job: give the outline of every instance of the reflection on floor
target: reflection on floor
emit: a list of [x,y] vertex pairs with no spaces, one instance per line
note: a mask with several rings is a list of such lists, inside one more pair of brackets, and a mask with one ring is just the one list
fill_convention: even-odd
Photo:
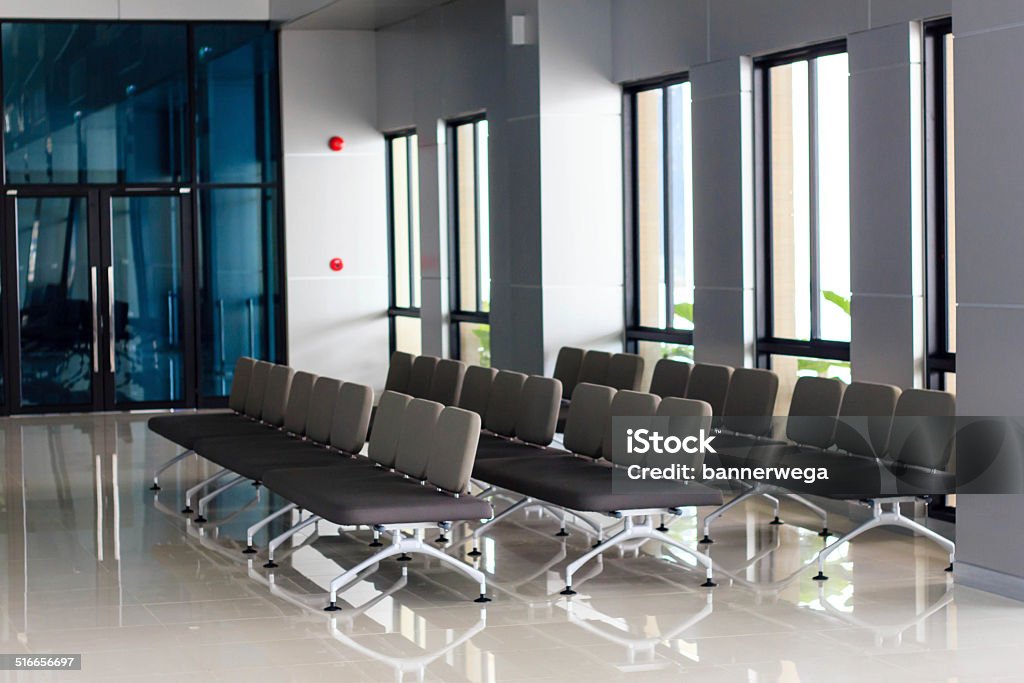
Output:
[[[184,679],[199,674],[206,680],[470,681],[563,680],[612,681],[711,680],[715,681],[968,680],[1020,675],[1019,644],[1024,637],[1024,605],[957,586],[945,571],[946,557],[935,545],[879,529],[863,536],[830,559],[830,582],[815,584],[810,562],[822,542],[799,507],[782,507],[787,526],[769,526],[769,506],[752,502],[726,515],[716,526],[716,542],[711,548],[719,587],[710,592],[698,587],[703,578],[687,558],[649,543],[587,566],[576,580],[577,597],[563,599],[561,568],[592,542],[581,532],[556,539],[557,522],[529,510],[497,528],[484,545],[480,566],[490,576],[492,604],[474,605],[475,587],[463,577],[422,556],[407,564],[387,561],[341,595],[343,610],[330,615],[321,611],[329,580],[368,555],[369,533],[321,526],[319,534],[296,538],[272,573],[262,567],[262,555],[243,555],[245,528],[281,501],[251,486],[236,487],[210,510],[211,523],[198,528],[178,513],[183,489],[212,470],[192,457],[165,475],[158,496],[147,490],[151,467],[175,453],[173,445],[146,431],[144,415],[1,419],[0,553],[6,569],[0,576],[0,653],[84,653],[82,673],[38,674],[32,680]],[[697,518],[678,518],[670,533],[690,544],[697,540]],[[448,552],[461,553],[460,529],[454,529]],[[0,671],[0,681],[16,680],[14,673]]]

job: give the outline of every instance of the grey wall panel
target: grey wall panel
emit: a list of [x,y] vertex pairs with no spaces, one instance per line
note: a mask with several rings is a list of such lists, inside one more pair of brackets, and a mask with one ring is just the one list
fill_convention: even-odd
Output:
[[885,26],[897,23],[946,16],[950,15],[952,7],[952,0],[870,0],[870,15],[871,27]]
[[[293,366],[318,373],[382,387],[387,368],[387,270],[385,240],[384,143],[375,126],[377,108],[374,35],[370,32],[284,31],[281,36],[281,89],[285,192],[289,356]],[[337,133],[347,140],[343,152],[330,152],[326,140]],[[347,263],[342,272],[331,271],[327,262],[336,255]],[[352,69],[338,70],[337,64],[353,65]],[[359,338],[358,346],[344,342]],[[331,81],[335,87],[322,87]]]
[[612,4],[613,22],[614,80],[624,82],[684,71],[691,65],[707,61],[707,0],[614,0]]
[[868,28],[868,0],[776,0],[772,2],[761,2],[757,0],[714,0],[709,3],[711,11],[710,26],[710,60],[719,60],[743,54],[753,55],[815,43],[842,37],[850,33]]
[[695,361],[703,363],[718,363],[739,367],[751,367],[753,363],[753,326],[754,290],[734,288],[709,288],[698,286],[695,291],[694,313],[695,317],[694,343],[695,347]]
[[922,296],[873,295],[854,292],[851,302],[853,321],[851,333],[851,367],[854,380],[894,384],[903,387],[920,386],[923,369],[924,300]]
[[[1019,87],[1007,84],[1006,75],[1018,73],[1024,56],[1024,4],[1010,0],[954,0],[956,104],[957,279],[959,298],[957,337],[957,372],[958,412],[965,415],[1024,415],[1024,365],[1017,362],[1024,325],[1021,289],[1022,227],[1024,220],[1024,138],[1019,133],[1024,107]],[[1005,573],[999,587],[976,580],[978,572],[968,572],[967,581],[985,589],[1013,593],[1007,582],[1024,588],[1024,534],[1019,523],[1024,516],[1024,496],[969,496],[958,502],[957,525],[958,559],[988,571]]]
[[958,238],[958,297],[960,302],[974,304],[1024,304],[1024,290],[1016,276],[1024,262],[1024,240],[1020,239],[1024,218],[1024,194],[1021,190],[1024,177],[1024,148],[1019,144],[1021,124],[1024,119],[1024,97],[1021,90],[995,74],[1015,74],[1024,59],[1024,25],[957,38],[955,52],[956,66],[956,147],[958,227],[968,231]]

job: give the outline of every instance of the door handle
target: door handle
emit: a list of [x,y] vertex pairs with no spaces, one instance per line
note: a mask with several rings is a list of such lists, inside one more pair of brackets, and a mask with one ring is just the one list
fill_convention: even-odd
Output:
[[114,319],[115,298],[114,287],[114,272],[113,265],[108,265],[107,270],[108,300],[109,351],[109,358],[110,372],[113,374],[116,370],[116,350],[115,346],[116,338],[116,327]]
[[93,373],[99,373],[99,330],[98,297],[98,274],[96,265],[90,268],[91,283],[92,323],[92,335],[93,339],[92,348]]

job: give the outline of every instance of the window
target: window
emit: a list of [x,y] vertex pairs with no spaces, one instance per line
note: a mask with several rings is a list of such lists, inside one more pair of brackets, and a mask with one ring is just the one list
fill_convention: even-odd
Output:
[[197,223],[201,262],[199,293],[201,363],[199,384],[203,396],[225,396],[230,388],[235,360],[240,354],[269,359],[283,359],[284,319],[281,291],[281,264],[277,247],[280,239],[279,130],[277,100],[277,34],[262,24],[215,24],[196,24],[192,31],[194,82]]
[[780,410],[786,411],[796,377],[809,375],[835,377],[850,381],[850,246],[848,61],[843,42],[759,61],[757,72],[757,109],[760,212],[758,342],[759,363],[775,369],[780,375]]
[[925,98],[926,174],[927,322],[927,387],[934,389],[943,389],[955,392],[956,312],[955,214],[954,176],[953,39],[950,19],[927,24],[925,30]]
[[164,23],[54,22],[11,22],[2,24],[3,82],[5,117],[4,141],[7,183],[18,184],[131,183],[139,182],[172,183],[187,179],[188,29],[185,24]]
[[489,192],[488,177],[488,129],[486,119],[479,116],[450,123],[448,130],[450,193],[449,212],[451,223],[450,253],[451,309],[451,355],[468,363],[489,366],[491,353],[489,320],[490,300]]
[[627,172],[629,205],[626,235],[627,328],[626,339],[627,350],[644,355],[649,373],[658,359],[667,357],[692,362],[694,289],[691,86],[685,77],[678,77],[630,87],[626,91]]
[[387,135],[387,171],[388,177],[390,301],[388,313],[389,317],[391,351],[403,351],[417,356],[421,353],[420,296],[420,240],[418,180],[418,138],[414,131],[404,131]]

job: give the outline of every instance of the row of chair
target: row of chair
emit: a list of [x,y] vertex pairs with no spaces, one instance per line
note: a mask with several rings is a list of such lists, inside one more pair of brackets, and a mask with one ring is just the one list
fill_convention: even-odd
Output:
[[[809,467],[827,465],[831,482],[810,484],[797,480],[763,483],[740,482],[748,490],[705,517],[701,543],[710,544],[710,525],[728,509],[755,495],[769,495],[776,503],[775,523],[779,523],[777,501],[770,493],[781,492],[817,511],[825,520],[819,536],[829,537],[826,511],[806,500],[802,494],[865,504],[871,508],[871,518],[828,545],[818,555],[818,580],[827,580],[823,567],[828,556],[844,543],[870,529],[884,525],[904,527],[934,541],[950,553],[950,572],[956,555],[954,543],[902,514],[899,504],[955,491],[955,475],[948,469],[953,450],[955,400],[950,393],[918,389],[901,390],[893,385],[864,382],[845,384],[839,380],[816,377],[800,377],[795,386],[783,440],[771,438],[764,425],[733,426],[731,434],[719,436],[717,454],[709,456],[710,465],[724,467],[764,466]],[[878,489],[878,494],[864,494],[866,489]]]
[[329,610],[337,609],[337,591],[355,579],[359,571],[387,556],[417,552],[434,556],[475,580],[480,586],[479,602],[487,601],[484,574],[422,542],[423,529],[433,527],[448,528],[452,522],[489,518],[493,512],[486,501],[466,495],[480,431],[481,416],[471,411],[390,391],[384,393],[378,408],[366,458],[360,455],[366,440],[374,394],[369,387],[295,371],[288,367],[242,357],[237,364],[227,413],[152,417],[149,428],[187,449],[184,455],[197,454],[223,468],[186,492],[184,514],[192,513],[192,496],[208,487],[217,486],[198,501],[196,523],[206,522],[205,510],[213,498],[247,480],[262,485],[291,503],[248,528],[246,553],[254,553],[253,535],[281,516],[299,508],[312,514],[269,542],[267,568],[275,567],[274,550],[296,533],[322,519],[344,526],[371,525],[376,540],[382,532],[392,534],[392,545],[331,582]]
[[[706,586],[714,586],[710,557],[672,540],[654,520],[694,506],[721,506],[705,518],[705,542],[710,542],[709,526],[723,511],[756,494],[774,500],[778,524],[778,500],[770,493],[782,493],[823,515],[823,535],[828,535],[826,512],[800,495],[820,493],[804,486],[735,482],[749,490],[724,506],[720,489],[693,482],[660,484],[627,491],[615,484],[625,467],[645,462],[614,453],[611,417],[671,417],[682,434],[713,424],[719,455],[710,463],[718,467],[848,455],[876,463],[885,456],[929,473],[946,465],[926,448],[912,449],[918,459],[879,446],[884,431],[885,444],[897,443],[892,415],[951,415],[951,395],[856,382],[848,388],[836,379],[800,378],[790,411],[791,417],[783,440],[773,438],[773,413],[779,380],[772,371],[662,360],[656,366],[650,394],[585,382],[576,384],[567,408],[561,380],[396,353],[374,420],[367,457],[358,456],[365,442],[373,397],[371,389],[246,359],[240,360],[226,413],[152,418],[151,428],[188,449],[168,465],[195,451],[224,468],[186,493],[185,512],[191,512],[191,496],[209,485],[220,484],[200,500],[197,522],[202,523],[209,500],[245,480],[259,482],[293,502],[249,528],[246,552],[255,552],[252,537],[273,520],[299,507],[313,514],[270,542],[267,567],[274,567],[274,551],[286,538],[322,518],[344,525],[372,525],[375,543],[380,533],[392,533],[394,542],[386,554],[423,552],[437,556],[484,584],[478,571],[423,543],[422,530],[436,525],[444,532],[456,521],[491,520],[474,529],[472,557],[480,554],[478,539],[509,514],[526,506],[540,506],[561,519],[561,536],[569,519],[596,532],[598,545],[566,568],[566,593],[571,595],[573,574],[589,560],[630,539],[656,539],[689,554],[706,569]],[[870,526],[893,523],[936,537],[926,529],[871,500],[875,514]],[[493,517],[487,499],[498,490],[519,494],[516,502]],[[624,528],[610,537],[584,513],[611,514]],[[857,441],[841,418],[869,417],[868,440]],[[337,590],[356,575],[350,570],[331,583],[331,605],[335,606]],[[560,412],[565,418],[562,448],[551,447]],[[428,482],[429,500],[398,483]],[[819,579],[825,558],[838,544],[867,529],[867,525],[826,548],[819,557]],[[471,479],[484,490],[476,497],[465,496]],[[440,415],[451,413],[444,421],[464,427],[441,426]],[[922,478],[923,490],[941,480]],[[445,399],[437,402],[415,397],[413,393]],[[359,566],[367,566],[384,555],[377,554]]]

